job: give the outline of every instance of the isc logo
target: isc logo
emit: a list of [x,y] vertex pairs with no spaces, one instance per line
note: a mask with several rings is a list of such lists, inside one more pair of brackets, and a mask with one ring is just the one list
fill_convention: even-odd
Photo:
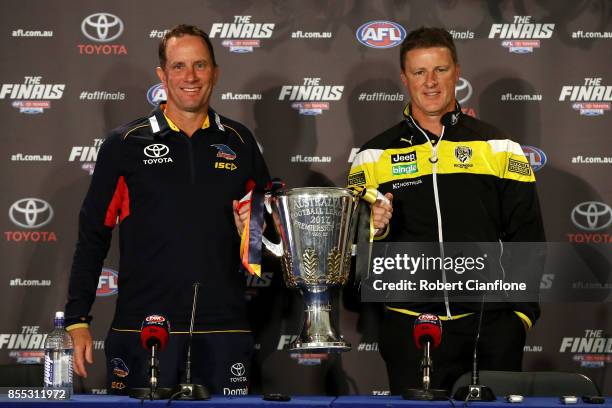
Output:
[[376,48],[389,48],[394,47],[400,44],[406,36],[406,30],[400,25],[396,23],[388,21],[373,21],[364,24],[357,29],[356,36],[359,42],[369,47]]
[[236,169],[237,167],[234,163],[222,162],[215,162],[215,168],[222,169],[224,169],[232,171]]
[[108,296],[115,295],[118,291],[118,273],[111,269],[107,268],[103,268],[100,276],[96,293],[96,296]]

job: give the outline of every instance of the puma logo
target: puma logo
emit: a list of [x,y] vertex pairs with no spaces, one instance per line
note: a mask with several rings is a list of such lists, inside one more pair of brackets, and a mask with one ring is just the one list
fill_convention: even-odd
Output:
[[411,135],[410,140],[409,140],[405,138],[400,138],[400,141],[403,141],[409,143],[411,145],[413,144],[412,139],[413,139],[413,135]]

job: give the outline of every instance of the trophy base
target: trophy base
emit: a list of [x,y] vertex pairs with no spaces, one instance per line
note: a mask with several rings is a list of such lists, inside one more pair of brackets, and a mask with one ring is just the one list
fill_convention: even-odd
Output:
[[290,352],[297,353],[335,353],[346,352],[351,350],[351,345],[344,341],[322,342],[305,342],[297,341],[292,343],[288,349]]

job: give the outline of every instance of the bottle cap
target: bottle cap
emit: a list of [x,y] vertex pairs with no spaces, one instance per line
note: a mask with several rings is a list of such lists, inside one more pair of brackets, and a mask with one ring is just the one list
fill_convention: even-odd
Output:
[[55,314],[55,318],[58,319],[63,319],[64,317],[64,312],[62,311],[57,311]]

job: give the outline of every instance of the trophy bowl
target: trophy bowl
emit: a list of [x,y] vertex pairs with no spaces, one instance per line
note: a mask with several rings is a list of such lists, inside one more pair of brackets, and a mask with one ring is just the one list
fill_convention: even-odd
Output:
[[347,282],[350,268],[352,247],[356,226],[358,198],[350,189],[331,187],[306,187],[279,190],[269,195],[265,205],[272,215],[280,240],[280,244],[274,244],[264,238],[264,245],[281,260],[284,281],[287,287],[299,289],[304,300],[305,308],[304,322],[302,330],[295,341],[289,346],[289,351],[303,353],[324,353],[348,351],[351,347],[334,328],[331,321],[332,310],[331,299],[333,291]]

